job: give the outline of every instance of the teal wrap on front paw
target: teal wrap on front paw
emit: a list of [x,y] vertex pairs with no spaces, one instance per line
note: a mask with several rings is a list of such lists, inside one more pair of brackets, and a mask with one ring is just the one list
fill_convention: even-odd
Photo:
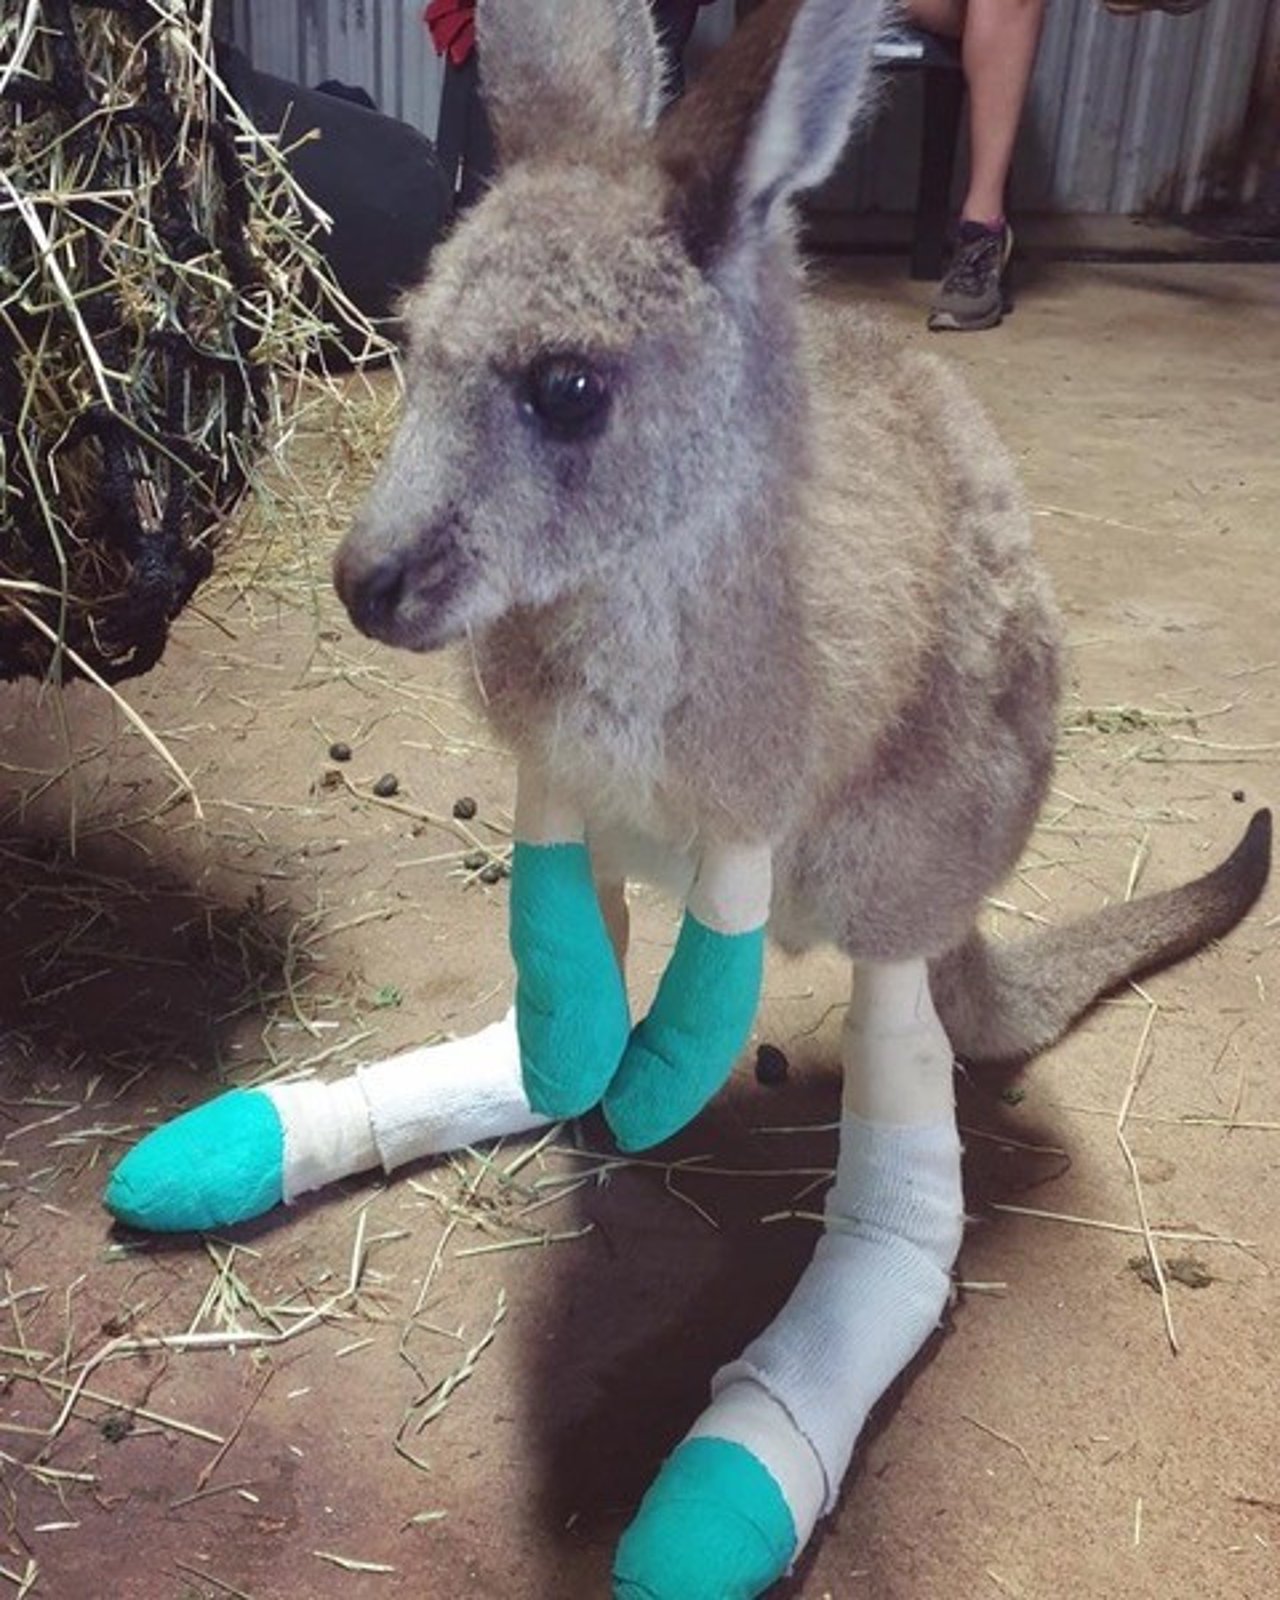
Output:
[[754,1600],[785,1573],[796,1552],[797,1538],[793,1517],[780,1488],[763,1464],[740,1443],[709,1437],[685,1440],[669,1457],[620,1542],[614,1565],[613,1600]]
[[257,1217],[282,1202],[283,1194],[284,1137],[280,1119],[269,1096],[257,1090],[233,1090],[178,1117],[150,1133],[121,1160],[111,1175],[103,1202],[116,1218],[137,1228],[165,1232],[202,1231],[228,1226]]
[[586,847],[579,843],[540,845],[517,842],[513,853],[510,914],[510,942],[517,973],[516,1018],[524,1088],[531,1109],[550,1117],[577,1116],[597,1104],[617,1067],[628,1039],[630,1020],[624,983],[599,904]]
[[759,1002],[763,973],[765,928],[738,934],[719,933],[686,912],[679,938],[648,1015],[634,1030],[620,1067],[603,1100],[604,1115],[621,1149],[633,1152],[661,1142],[683,1128],[724,1084],[749,1036]]

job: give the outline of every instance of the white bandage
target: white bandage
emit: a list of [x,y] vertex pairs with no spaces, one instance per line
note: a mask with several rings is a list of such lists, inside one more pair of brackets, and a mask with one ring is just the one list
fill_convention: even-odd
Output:
[[817,1455],[779,1400],[751,1378],[729,1379],[719,1374],[712,1404],[686,1436],[728,1439],[745,1447],[763,1464],[779,1487],[792,1514],[798,1536],[797,1549],[803,1548],[822,1508],[826,1494],[826,1476]]
[[367,1102],[354,1075],[333,1083],[306,1081],[265,1086],[263,1092],[270,1098],[281,1121],[284,1143],[282,1190],[284,1201],[291,1202],[302,1194],[377,1165],[378,1158],[369,1119]]
[[766,923],[769,915],[772,889],[771,851],[767,844],[727,844],[711,843],[705,847],[699,859],[698,870],[687,900],[688,909],[703,925],[723,934],[732,935],[754,931]]
[[924,961],[858,966],[842,1035],[843,1109],[868,1122],[895,1125],[944,1122],[953,1115],[953,1051],[933,1005]]
[[282,1124],[284,1140],[283,1198],[288,1202],[315,1188],[381,1164],[387,1171],[416,1159],[545,1125],[547,1119],[531,1111],[522,1087],[514,1014],[510,1012],[500,1021],[469,1037],[407,1051],[332,1083],[310,1081],[265,1086]]
[[803,1543],[818,1516],[832,1508],[860,1431],[874,1403],[935,1329],[948,1297],[950,1271],[962,1229],[958,1171],[959,1153],[953,1126],[880,1128],[846,1117],[841,1124],[841,1167],[849,1167],[828,1198],[826,1230],[789,1300],[769,1328],[713,1380],[713,1395],[726,1396],[745,1381],[756,1384],[775,1400],[795,1428],[790,1454],[805,1459],[802,1443],[821,1466],[821,1489],[815,1494],[813,1478],[802,1501],[789,1503]]
[[357,1076],[367,1104],[378,1156],[387,1171],[423,1156],[460,1148],[476,1142],[546,1126],[550,1120],[531,1110],[523,1088],[514,1013],[510,1010],[502,1020],[471,1036],[415,1050],[361,1070]]
[[949,1294],[949,1277],[963,1229],[959,1142],[952,1106],[952,1056],[930,1000],[924,962],[862,969],[844,1036],[845,1092],[836,1178],[826,1202],[826,1229],[788,1302],[768,1328],[713,1380],[713,1401],[692,1434],[730,1439],[752,1451],[778,1482],[792,1514],[801,1550],[820,1515],[831,1510],[868,1411],[935,1329]]

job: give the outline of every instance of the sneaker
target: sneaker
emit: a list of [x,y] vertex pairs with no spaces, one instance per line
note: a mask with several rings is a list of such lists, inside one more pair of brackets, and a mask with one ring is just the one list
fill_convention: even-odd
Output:
[[928,327],[935,331],[976,331],[996,326],[1010,307],[1007,291],[1007,269],[1013,242],[1012,232],[1006,222],[992,228],[978,222],[961,221],[956,232],[955,247],[951,262],[936,294],[928,319]]

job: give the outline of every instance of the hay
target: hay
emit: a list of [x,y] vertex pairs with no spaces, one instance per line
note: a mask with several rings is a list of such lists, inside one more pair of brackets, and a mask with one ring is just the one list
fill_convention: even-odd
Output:
[[170,623],[209,575],[229,516],[250,481],[255,459],[279,431],[300,376],[312,366],[335,327],[367,357],[384,354],[384,347],[335,286],[312,241],[323,220],[291,180],[278,141],[256,132],[217,78],[211,30],[212,0],[25,0],[0,18],[0,679],[28,675],[61,680],[93,671],[110,683],[149,669],[165,648]]

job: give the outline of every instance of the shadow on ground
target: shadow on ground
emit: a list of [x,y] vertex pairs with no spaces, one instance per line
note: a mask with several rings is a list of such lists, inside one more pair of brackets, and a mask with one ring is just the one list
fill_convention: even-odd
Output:
[[[762,1226],[762,1218],[786,1211],[820,1212],[837,1145],[834,1129],[763,1138],[759,1126],[807,1127],[834,1123],[839,1114],[840,1080],[837,1064],[817,1058],[800,1064],[782,1090],[764,1090],[741,1076],[700,1118],[692,1131],[650,1153],[653,1164],[605,1186],[581,1190],[571,1226],[593,1225],[593,1239],[568,1252],[550,1252],[540,1291],[542,1316],[521,1325],[526,1380],[522,1426],[537,1460],[534,1519],[544,1533],[547,1584],[567,1581],[576,1559],[596,1565],[613,1547],[658,1469],[707,1402],[712,1374],[739,1353],[781,1308],[809,1258],[818,1228],[812,1219],[786,1218]],[[1013,1198],[1059,1177],[1070,1164],[1050,1127],[1035,1128],[1021,1115],[1015,1139],[1008,1113],[1018,1101],[1015,1072],[960,1079],[961,1122],[966,1126],[965,1187],[970,1215],[988,1215],[990,1202]],[[878,1404],[863,1434],[829,1527],[837,1526],[845,1506],[857,1499],[869,1452],[951,1330],[950,1312],[941,1328]],[[775,1591],[781,1599],[803,1592],[805,1576],[822,1548],[822,1529],[793,1576]],[[718,1177],[674,1164],[714,1149]],[[595,1150],[610,1148],[605,1126],[593,1118],[584,1125],[585,1142]],[[702,1206],[715,1221],[691,1228],[689,1206]],[[727,1181],[725,1170],[742,1172],[744,1182]]]
[[82,1067],[85,1074],[116,1070],[132,1079],[156,1070],[180,1067],[207,1076],[221,1075],[226,1042],[238,1021],[264,1010],[306,980],[293,944],[298,915],[286,899],[270,904],[260,883],[239,903],[223,900],[139,859],[137,850],[105,838],[81,846],[74,854],[63,837],[11,830],[0,838],[0,865],[5,889],[0,907],[0,1033],[11,1039],[10,1065],[18,1060],[20,1039],[45,1062]]

